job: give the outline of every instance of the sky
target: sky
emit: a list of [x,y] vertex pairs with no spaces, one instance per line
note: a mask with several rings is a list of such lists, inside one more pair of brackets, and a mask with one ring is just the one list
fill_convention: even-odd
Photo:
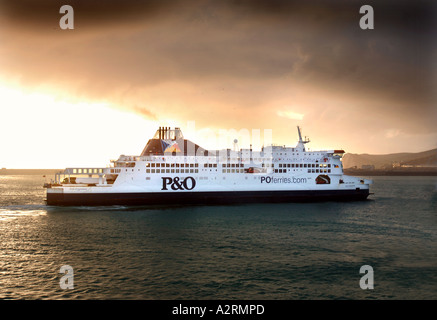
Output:
[[[233,139],[239,139],[239,147],[261,147],[264,133],[271,130],[272,143],[294,147],[298,139],[296,126],[300,126],[312,142],[306,146],[312,149],[343,149],[348,152],[377,154],[426,151],[437,147],[437,71],[437,4],[433,1],[380,0],[376,1],[340,0],[220,0],[126,0],[40,0],[0,0],[0,168],[63,168],[69,166],[104,166],[121,154],[138,155],[159,126],[179,126],[186,137],[207,149],[231,148]],[[60,29],[60,7],[67,4],[74,8],[74,30]],[[374,11],[374,29],[360,29],[360,6],[371,5]],[[221,132],[231,132],[228,140],[218,138]],[[261,142],[254,138],[261,131]],[[249,131],[249,140],[243,137]]]

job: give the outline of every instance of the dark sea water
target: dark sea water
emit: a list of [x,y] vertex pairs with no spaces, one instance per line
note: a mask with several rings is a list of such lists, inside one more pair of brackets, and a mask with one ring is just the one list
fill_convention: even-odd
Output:
[[[322,203],[221,206],[161,207],[54,207],[44,205],[45,191],[42,187],[45,177],[28,176],[0,176],[0,299],[196,299],[286,300],[297,299],[437,299],[437,182],[435,177],[373,177],[372,193],[368,201],[347,203],[331,202]],[[360,289],[360,267],[369,264],[374,270],[374,289]],[[72,266],[74,274],[74,289],[60,289],[61,276],[60,268],[64,265]]]

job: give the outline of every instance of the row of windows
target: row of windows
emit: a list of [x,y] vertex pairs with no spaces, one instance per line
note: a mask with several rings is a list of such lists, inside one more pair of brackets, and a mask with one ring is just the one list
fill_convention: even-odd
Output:
[[87,174],[99,173],[103,173],[103,169],[99,168],[89,168],[91,169],[85,168],[81,168],[77,169],[73,169],[73,173],[79,173],[77,174],[85,173],[83,174],[89,173]]
[[244,173],[244,169],[222,169],[222,173]]
[[309,174],[311,170],[311,173],[331,173],[331,169],[308,169],[308,172]]
[[[308,169],[308,173],[331,173],[331,169]],[[287,169],[275,169],[274,173],[286,173],[287,171]]]
[[[146,173],[198,173],[198,169],[146,169]],[[331,173],[331,169],[308,169],[308,173]],[[222,169],[222,173],[245,173],[244,169]],[[274,172],[277,173],[286,173],[288,169],[275,169]]]
[[224,168],[226,167],[231,168],[229,167],[235,168],[235,167],[239,168],[243,168],[244,166],[244,164],[238,164],[240,163],[235,164],[231,164],[227,163],[229,164],[222,164],[223,169]]
[[198,173],[198,169],[146,169],[146,173]]
[[[312,164],[278,164],[279,168],[331,168],[331,164],[318,163]],[[146,167],[152,166],[150,167],[170,167],[175,168],[173,167],[180,168],[178,167],[185,168],[183,167],[189,168],[198,167],[198,164],[184,164],[154,163],[150,164],[147,162]],[[222,168],[243,168],[245,164],[233,164],[227,163],[229,164],[222,164]],[[218,164],[204,164],[204,168],[216,168]],[[275,164],[268,163],[264,164],[263,162],[262,167],[274,167]]]
[[157,167],[170,167],[175,168],[173,167],[180,168],[178,167],[185,168],[191,168],[198,167],[198,163],[189,163],[191,164],[180,163],[182,164],[176,163],[177,164],[173,163],[146,163],[146,167],[149,167],[149,164],[152,168]]
[[331,164],[317,163],[316,164],[312,163],[313,164],[279,164],[279,168],[316,168],[320,167],[325,168],[330,168],[331,166]]
[[[146,163],[146,167],[159,168],[198,168],[200,164],[196,163],[180,163],[182,164],[176,163]],[[325,167],[330,168],[331,164],[318,163],[306,164],[285,164],[280,163],[278,168],[316,168],[321,167],[321,168]],[[235,163],[229,163],[225,164],[221,164],[223,168],[243,168],[245,164]],[[217,168],[217,163],[212,164],[208,164],[204,163],[204,168]],[[269,163],[263,164],[262,163],[262,167],[275,167],[275,164]]]
[[216,168],[217,166],[217,164],[209,164],[205,163],[204,166],[205,168],[209,167],[210,168]]
[[[200,171],[197,169],[146,169],[146,173],[197,173]],[[331,173],[331,169],[308,169],[308,173]],[[239,169],[222,169],[222,173],[243,173],[245,172],[243,168]],[[288,169],[274,169],[275,174],[276,173],[286,173]],[[121,169],[111,169],[111,173],[120,173]],[[78,172],[78,173],[82,173],[83,172]]]

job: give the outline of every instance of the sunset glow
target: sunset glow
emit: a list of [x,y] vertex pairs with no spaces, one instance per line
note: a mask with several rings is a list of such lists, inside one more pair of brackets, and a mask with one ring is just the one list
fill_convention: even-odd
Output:
[[[7,112],[2,112],[0,131],[2,139],[0,158],[0,166],[10,168],[60,168],[64,166],[104,166],[109,163],[109,159],[118,157],[117,152],[136,154],[140,152],[144,143],[154,131],[153,123],[134,113],[117,110],[104,103],[91,102],[73,103],[61,100],[48,95],[36,93],[24,93],[19,90],[1,86],[0,93],[3,103],[8,106]],[[117,125],[117,131],[112,130]]]

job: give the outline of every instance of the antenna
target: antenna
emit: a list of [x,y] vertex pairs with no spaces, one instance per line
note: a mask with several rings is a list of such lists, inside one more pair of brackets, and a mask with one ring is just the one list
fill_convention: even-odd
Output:
[[299,142],[300,142],[304,141],[302,140],[301,131],[299,126],[297,126],[299,138]]
[[235,138],[233,142],[234,144],[234,151],[236,151],[237,153],[238,149],[238,140],[236,139]]
[[301,130],[299,126],[297,126],[299,138],[298,146],[297,144],[296,148],[302,148],[303,151],[305,151],[305,144],[310,142],[310,141],[305,135],[305,140],[302,139]]
[[299,143],[308,143],[310,142],[309,137],[308,139],[306,135],[305,137],[305,140],[302,139],[301,130],[299,126],[297,126],[299,138]]

